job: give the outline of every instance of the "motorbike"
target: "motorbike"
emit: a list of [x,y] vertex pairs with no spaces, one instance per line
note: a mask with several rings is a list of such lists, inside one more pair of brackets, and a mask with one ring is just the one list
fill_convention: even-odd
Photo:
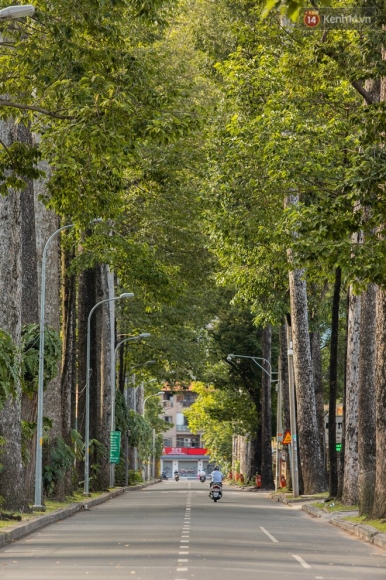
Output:
[[206,476],[204,475],[200,475],[200,480],[203,484],[206,480]]
[[164,472],[162,472],[161,476],[162,480],[168,480],[167,474]]
[[175,473],[174,476],[175,481],[178,482],[179,480],[179,474],[177,473]]
[[209,497],[215,502],[216,502],[222,498],[222,484],[219,482],[213,482],[210,484],[210,488]]

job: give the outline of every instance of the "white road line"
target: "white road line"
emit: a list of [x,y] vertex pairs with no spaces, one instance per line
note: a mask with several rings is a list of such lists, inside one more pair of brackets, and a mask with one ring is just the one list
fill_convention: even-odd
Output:
[[278,543],[280,542],[272,535],[263,527],[260,527],[260,529],[273,541],[271,542]]
[[179,555],[187,555],[190,553],[187,551],[181,551],[180,550]]
[[186,571],[189,569],[186,567],[179,567],[175,570],[178,571]]
[[189,543],[189,539],[182,539],[181,538],[180,543]]
[[178,562],[187,562],[190,560],[186,559],[178,559]]
[[304,559],[297,555],[292,555],[292,557],[298,561],[303,567],[308,569],[312,567],[311,566],[303,560]]

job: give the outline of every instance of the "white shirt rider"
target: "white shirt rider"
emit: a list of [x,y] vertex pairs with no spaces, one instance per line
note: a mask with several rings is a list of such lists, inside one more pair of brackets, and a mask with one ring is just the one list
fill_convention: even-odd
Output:
[[203,476],[206,477],[206,472],[204,470],[200,470],[198,476],[199,474],[199,477]]
[[212,471],[212,483],[221,483],[222,481],[224,476],[223,475],[218,469]]

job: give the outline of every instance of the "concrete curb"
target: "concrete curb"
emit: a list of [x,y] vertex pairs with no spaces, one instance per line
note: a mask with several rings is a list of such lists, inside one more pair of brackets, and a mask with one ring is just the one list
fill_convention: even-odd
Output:
[[374,527],[364,524],[356,524],[354,523],[333,515],[333,513],[329,514],[320,509],[313,506],[303,505],[301,509],[313,517],[317,517],[319,518],[323,517],[327,519],[329,523],[365,541],[378,547],[386,549],[386,534],[380,532]]
[[151,482],[135,486],[131,486],[119,488],[95,498],[71,504],[68,507],[60,508],[56,511],[49,514],[36,517],[27,522],[23,522],[9,528],[4,532],[0,532],[0,546],[17,540],[33,532],[51,524],[70,517],[80,511],[89,509],[94,506],[104,503],[126,492],[139,490],[160,482],[162,480],[156,480]]
[[303,505],[302,507],[302,511],[304,511],[310,515],[315,518],[321,518],[324,513],[322,510],[310,505]]

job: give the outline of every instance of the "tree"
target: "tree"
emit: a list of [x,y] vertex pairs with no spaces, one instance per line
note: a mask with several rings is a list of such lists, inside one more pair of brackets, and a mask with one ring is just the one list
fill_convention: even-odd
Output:
[[189,424],[189,428],[195,433],[203,430],[203,441],[212,462],[218,463],[228,469],[232,463],[232,436],[236,434],[248,434],[255,419],[254,412],[246,395],[228,391],[224,391],[199,383],[193,383],[192,390],[199,395],[193,405],[185,411]]

